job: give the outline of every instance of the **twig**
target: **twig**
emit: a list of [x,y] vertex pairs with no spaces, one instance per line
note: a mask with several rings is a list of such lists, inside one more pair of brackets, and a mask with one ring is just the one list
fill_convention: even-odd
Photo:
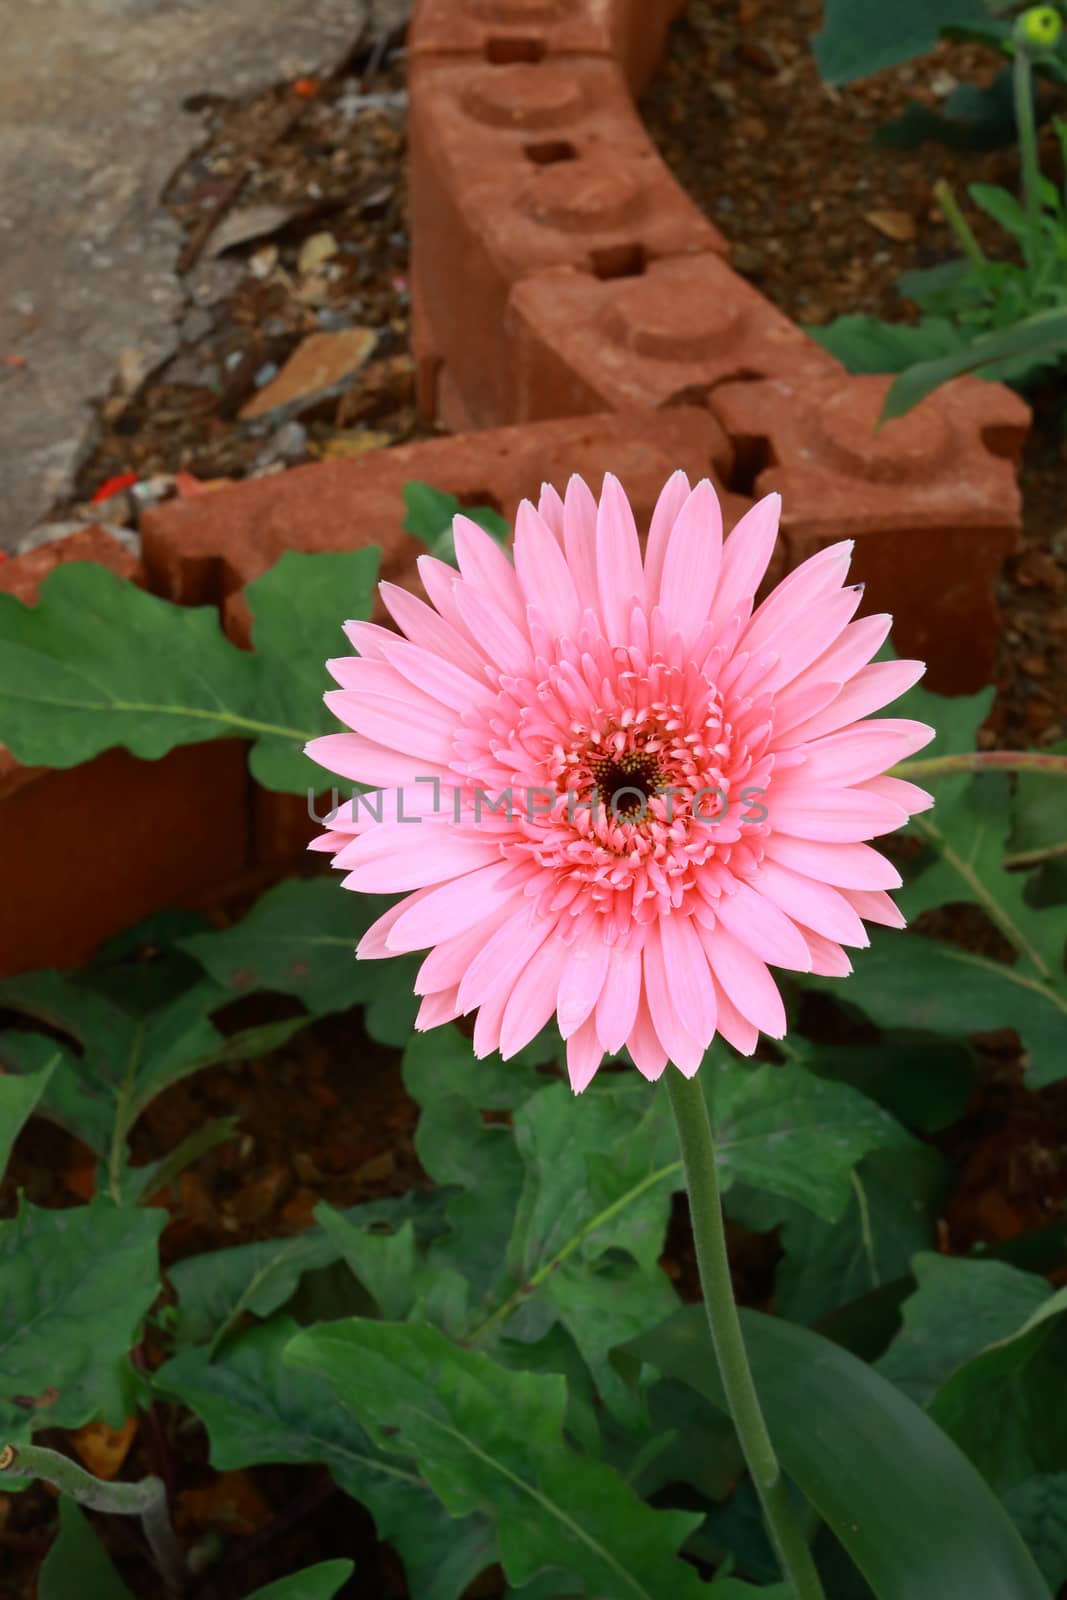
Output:
[[169,1589],[176,1594],[182,1593],[185,1575],[184,1557],[170,1522],[165,1489],[162,1479],[150,1475],[135,1483],[109,1482],[95,1477],[66,1456],[46,1448],[25,1444],[15,1446],[9,1443],[0,1450],[0,1473],[14,1470],[21,1476],[43,1479],[82,1505],[106,1513],[138,1516],[161,1575]]

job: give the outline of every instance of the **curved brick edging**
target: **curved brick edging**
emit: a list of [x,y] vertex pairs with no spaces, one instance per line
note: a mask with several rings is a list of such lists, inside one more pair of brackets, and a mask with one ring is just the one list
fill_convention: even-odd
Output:
[[867,605],[895,613],[897,648],[927,658],[931,686],[948,693],[976,690],[991,676],[1001,626],[994,588],[1004,557],[1016,546],[1022,517],[1016,473],[1031,415],[1022,399],[1002,387],[967,378],[940,389],[913,415],[874,433],[888,379],[851,375],[728,266],[728,247],[676,183],[643,129],[629,94],[647,81],[649,55],[633,53],[642,25],[660,49],[672,7],[642,0],[417,0],[410,37],[412,248],[412,336],[422,417],[458,430],[686,400],[708,406],[737,446],[733,487],[753,495],[781,489],[789,564],[836,537],[856,536],[855,575],[868,585]]
[[[1030,419],[1027,406],[1007,389],[967,379],[945,387],[910,417],[873,434],[888,379],[851,377],[727,265],[728,244],[684,195],[650,143],[630,99],[649,81],[680,0],[419,0],[411,31],[412,339],[421,412],[456,429],[454,436],[244,482],[145,513],[143,569],[102,530],[89,529],[0,566],[0,588],[32,603],[47,571],[66,559],[94,560],[180,604],[218,604],[231,639],[249,643],[243,586],[290,548],[316,552],[380,544],[386,576],[414,587],[419,543],[402,532],[404,482],[426,481],[470,504],[493,504],[508,516],[545,481],[617,472],[642,520],[671,469],[711,476],[724,497],[728,527],[755,495],[779,488],[785,498],[780,572],[828,541],[856,536],[855,577],[868,583],[868,608],[894,611],[897,648],[929,659],[931,687],[954,693],[988,682],[1000,629],[993,585],[1022,520],[1015,471]],[[83,960],[101,940],[172,902],[205,902],[300,868],[313,827],[302,799],[266,793],[251,783],[238,740],[182,748],[150,764],[117,749],[66,773],[20,768],[0,746],[0,974]]]

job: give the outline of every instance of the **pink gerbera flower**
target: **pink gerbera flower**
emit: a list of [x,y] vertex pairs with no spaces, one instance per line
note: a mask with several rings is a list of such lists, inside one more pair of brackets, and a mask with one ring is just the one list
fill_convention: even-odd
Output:
[[643,555],[631,508],[617,479],[606,477],[599,505],[580,478],[518,509],[513,562],[480,528],[460,516],[453,527],[460,571],[426,555],[417,563],[431,605],[388,583],[380,591],[403,636],[362,621],[344,629],[359,654],[327,663],[339,687],[324,698],[349,730],[314,740],[307,750],[324,768],[374,790],[341,806],[313,847],[331,852],[350,890],[407,894],[361,940],[361,958],[430,948],[417,979],[422,1030],[476,1010],[474,1050],[514,1055],[555,1015],[565,1040],[572,1088],[585,1089],[606,1054],[626,1046],[642,1074],[655,1080],[669,1060],[691,1076],[717,1032],[747,1055],[763,1033],[784,1035],[784,1007],[768,966],[840,976],[852,970],[843,947],[868,944],[863,919],[898,927],[904,922],[886,891],[901,882],[893,866],[864,841],[893,831],[932,801],[921,789],[883,773],[928,742],[933,730],[915,721],[864,718],[908,689],[924,671],[919,661],[870,664],[891,625],[888,615],[853,621],[862,590],[845,586],[851,541],[815,554],[753,608],[777,536],[779,497],[761,500],[723,542],[720,507],[709,481],[691,487],[679,471],[660,493]]

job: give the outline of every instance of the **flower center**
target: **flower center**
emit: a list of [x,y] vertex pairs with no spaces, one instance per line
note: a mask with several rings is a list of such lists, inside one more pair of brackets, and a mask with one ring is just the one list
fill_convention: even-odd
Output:
[[666,786],[666,776],[658,761],[646,752],[635,751],[618,758],[607,755],[591,760],[589,764],[598,799],[618,820],[631,820],[643,818],[647,812],[648,800]]

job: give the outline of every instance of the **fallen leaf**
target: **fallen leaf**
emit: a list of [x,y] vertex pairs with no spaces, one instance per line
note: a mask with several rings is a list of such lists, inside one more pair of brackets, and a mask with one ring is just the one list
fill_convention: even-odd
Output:
[[324,460],[353,458],[391,445],[394,441],[394,436],[388,433],[366,429],[337,435],[321,444],[311,447],[311,452],[316,458]]
[[889,209],[876,209],[863,214],[865,220],[882,235],[896,242],[908,242],[916,239],[918,230],[915,219],[910,213],[901,210]]
[[308,276],[314,273],[318,267],[328,261],[338,253],[339,247],[336,238],[330,232],[320,232],[310,236],[304,243],[299,251],[297,263],[300,275]]
[[90,1422],[72,1433],[71,1438],[75,1451],[88,1470],[98,1477],[110,1481],[117,1477],[125,1461],[138,1430],[138,1420],[134,1417],[128,1417],[120,1429],[112,1429],[102,1422]]
[[254,395],[239,412],[242,420],[257,418],[271,412],[296,414],[321,400],[342,392],[369,358],[375,347],[377,337],[374,330],[363,326],[335,332],[314,334],[305,339],[286,363],[277,377]]
[[184,1519],[198,1526],[232,1534],[251,1534],[273,1520],[274,1513],[263,1495],[245,1472],[238,1470],[217,1474],[213,1482],[202,1488],[189,1488],[182,1490],[179,1496],[179,1507]]
[[292,87],[295,94],[304,99],[314,98],[319,92],[319,83],[317,79],[310,77],[301,77],[294,81]]
[[214,258],[228,250],[253,240],[268,237],[293,221],[309,209],[306,201],[299,204],[261,204],[230,211],[212,232],[203,252],[208,259]]

